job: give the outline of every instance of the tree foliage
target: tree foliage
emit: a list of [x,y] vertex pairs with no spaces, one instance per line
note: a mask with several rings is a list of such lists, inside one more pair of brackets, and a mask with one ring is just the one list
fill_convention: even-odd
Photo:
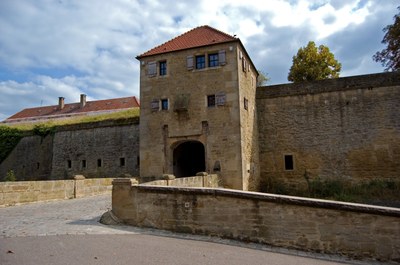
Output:
[[263,86],[267,84],[266,83],[271,79],[268,77],[268,73],[264,73],[263,71],[258,70],[257,85],[257,87]]
[[0,126],[0,163],[4,161],[4,160],[14,148],[18,143],[22,137],[22,134],[20,130],[13,128],[12,128],[5,126]]
[[297,55],[293,56],[293,64],[290,69],[288,76],[288,81],[299,82],[319,80],[338,77],[341,69],[341,64],[335,59],[334,55],[330,52],[329,48],[323,45],[317,47],[313,41],[310,41],[306,47],[303,47],[298,50]]
[[[383,44],[387,44],[387,47],[381,51],[376,53],[372,58],[377,62],[381,62],[382,66],[386,67],[384,71],[395,71],[400,70],[400,13],[394,16],[394,24],[386,26],[382,31],[386,32],[382,41]],[[400,11],[400,6],[398,8]]]

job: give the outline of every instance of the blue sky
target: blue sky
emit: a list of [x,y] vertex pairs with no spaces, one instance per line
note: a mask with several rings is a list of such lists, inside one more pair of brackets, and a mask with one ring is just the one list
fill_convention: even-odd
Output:
[[208,0],[191,1],[125,0],[103,1],[86,0],[0,0],[0,121],[23,109],[43,105],[56,105],[60,96],[65,97],[66,103],[77,102],[81,93],[87,94],[88,100],[92,100],[131,96],[139,96],[139,63],[136,56],[164,42],[197,26],[209,25],[230,34],[235,34],[242,40],[256,67],[271,78],[269,84],[287,83],[287,77],[293,55],[310,40],[328,46],[342,66],[341,76],[348,76],[382,72],[384,67],[372,60],[373,54],[385,47],[381,43],[384,34],[381,30],[387,25],[393,23],[393,17],[397,12],[398,1],[386,0],[275,0],[262,1]]

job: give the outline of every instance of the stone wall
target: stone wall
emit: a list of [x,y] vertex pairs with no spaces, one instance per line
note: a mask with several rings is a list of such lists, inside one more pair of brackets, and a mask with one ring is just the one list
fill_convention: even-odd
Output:
[[[204,146],[205,168],[200,170],[221,176],[224,186],[239,189],[248,188],[243,183],[243,172],[247,172],[243,166],[242,151],[246,151],[245,164],[249,164],[252,151],[242,147],[242,133],[245,133],[241,126],[247,126],[247,123],[241,124],[240,108],[243,108],[243,98],[246,96],[250,99],[255,96],[249,93],[239,98],[239,74],[242,58],[238,55],[247,56],[243,51],[244,49],[240,42],[235,41],[183,50],[141,58],[140,93],[141,104],[140,123],[140,153],[141,162],[140,173],[141,177],[160,176],[167,174],[173,174],[180,177],[175,171],[179,171],[179,162],[174,156],[174,150],[182,144],[192,141],[200,143]],[[188,68],[187,63],[188,57],[194,58],[198,55],[206,55],[225,51],[225,63],[214,67],[206,67],[202,69]],[[148,75],[148,67],[154,63],[158,66],[160,62],[167,62],[167,75]],[[207,103],[207,97],[213,95],[221,99],[220,103],[209,107]],[[241,79],[242,83],[247,82],[257,74],[253,66],[245,78]],[[162,100],[168,100],[168,109],[163,110],[159,105]],[[151,108],[154,102],[156,108]],[[250,174],[246,173],[248,179]],[[249,63],[250,59],[246,57]]]
[[22,138],[14,149],[0,165],[0,180],[4,178],[8,171],[12,170],[18,180],[42,180],[49,179],[51,175],[53,154],[52,156],[53,146],[53,136],[43,137],[32,135],[27,135]]
[[0,165],[0,179],[4,178],[9,170],[13,170],[18,180],[38,180],[61,179],[71,179],[74,175],[81,174],[89,178],[116,177],[126,173],[136,177],[139,173],[139,118],[131,118],[122,120],[106,121],[93,123],[70,125],[58,127],[55,133],[43,137],[31,134],[24,137],[22,139],[6,159]]
[[186,187],[200,187],[215,188],[219,187],[219,179],[218,175],[215,174],[198,176],[182,178],[174,178],[173,176],[169,180],[167,176],[166,179],[162,180],[157,180],[141,184],[141,185],[162,186]]
[[[335,178],[351,182],[360,182],[373,179],[400,179],[400,75],[396,73],[383,73],[378,74],[302,83],[262,87],[257,89],[257,101],[261,174],[263,182],[268,182],[272,180],[290,185],[296,188],[306,186],[305,175],[311,178],[319,177],[323,179]],[[285,160],[293,158],[292,168],[286,168]]]
[[84,175],[88,178],[113,177],[117,177],[122,174],[129,174],[136,177],[139,173],[139,130],[138,119],[132,122],[119,124],[112,123],[108,124],[101,123],[95,126],[71,127],[66,127],[59,131],[54,136],[53,144],[52,175],[52,179],[66,179],[78,174]]
[[201,234],[261,243],[279,247],[292,248],[307,251],[343,255],[356,259],[374,259],[382,261],[400,261],[400,210],[395,208],[388,208],[363,205],[267,194],[219,189],[163,187],[156,186],[134,185],[128,180],[113,182],[112,205],[112,213],[127,224],[143,227],[148,227],[186,233]]
[[42,201],[57,200],[77,198],[102,194],[110,192],[112,188],[111,184],[113,179],[108,178],[94,179],[86,179],[81,177],[73,180],[63,180],[41,181],[29,181],[7,182],[0,182],[0,206],[8,206],[23,203]]
[[242,190],[250,190],[254,191],[259,190],[260,175],[259,168],[258,127],[257,125],[256,104],[257,71],[250,62],[250,58],[246,56],[245,51],[239,49],[238,59],[239,59],[238,63],[239,91],[238,89],[239,97],[239,109],[240,117],[241,139],[240,143],[241,145],[241,159]]

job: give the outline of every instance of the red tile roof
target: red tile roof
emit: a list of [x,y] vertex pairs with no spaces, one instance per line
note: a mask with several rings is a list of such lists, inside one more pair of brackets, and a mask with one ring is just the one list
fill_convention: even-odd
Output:
[[62,117],[82,114],[83,115],[92,112],[109,112],[126,109],[140,107],[140,103],[138,99],[134,97],[128,97],[111,99],[94,101],[86,101],[85,107],[81,107],[81,102],[75,103],[65,104],[63,109],[59,109],[59,105],[47,106],[32,108],[28,108],[21,111],[13,115],[4,121],[7,122],[11,122],[18,119],[28,120],[41,119],[41,118]]
[[232,36],[206,25],[195,28],[181,35],[176,37],[171,40],[144,53],[135,58],[139,59],[143,57],[175,51],[204,46],[234,41],[239,40]]

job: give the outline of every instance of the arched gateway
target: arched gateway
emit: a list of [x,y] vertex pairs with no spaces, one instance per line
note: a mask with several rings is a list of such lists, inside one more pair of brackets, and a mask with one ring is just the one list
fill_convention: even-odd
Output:
[[176,177],[182,177],[195,176],[199,172],[205,171],[205,150],[204,146],[201,142],[195,141],[188,141],[177,145],[173,151],[173,172]]

